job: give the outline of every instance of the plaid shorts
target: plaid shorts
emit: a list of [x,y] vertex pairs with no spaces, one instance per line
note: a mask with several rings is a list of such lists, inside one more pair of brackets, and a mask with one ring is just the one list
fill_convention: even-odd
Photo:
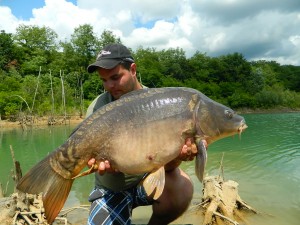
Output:
[[89,215],[87,225],[130,225],[131,223],[132,211],[135,207],[140,206],[151,205],[154,201],[149,201],[146,196],[147,196],[143,187],[139,185],[138,186],[119,192],[114,192],[107,189],[103,189],[95,188],[91,193],[88,200],[92,203],[91,206]]

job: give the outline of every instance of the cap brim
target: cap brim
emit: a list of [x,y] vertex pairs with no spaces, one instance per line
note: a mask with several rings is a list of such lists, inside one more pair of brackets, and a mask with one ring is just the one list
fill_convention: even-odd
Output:
[[88,66],[87,69],[88,72],[91,73],[95,72],[98,68],[111,69],[118,65],[122,60],[118,59],[101,59],[100,61],[96,61],[96,62]]

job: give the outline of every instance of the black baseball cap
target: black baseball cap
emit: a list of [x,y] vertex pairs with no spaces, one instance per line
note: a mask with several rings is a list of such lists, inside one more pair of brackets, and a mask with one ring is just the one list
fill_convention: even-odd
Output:
[[119,64],[123,61],[134,62],[134,60],[128,48],[121,44],[117,43],[115,44],[110,44],[104,47],[99,53],[95,62],[87,67],[87,72],[91,73],[98,69],[98,68],[111,69],[118,65]]

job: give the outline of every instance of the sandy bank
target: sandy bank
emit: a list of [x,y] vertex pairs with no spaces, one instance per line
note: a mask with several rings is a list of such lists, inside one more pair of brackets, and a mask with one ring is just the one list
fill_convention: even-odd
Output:
[[71,116],[66,119],[65,119],[62,117],[55,117],[55,119],[50,121],[48,117],[41,117],[35,118],[31,121],[18,121],[0,120],[0,128],[20,127],[21,128],[33,126],[49,126],[54,125],[52,126],[61,125],[75,125],[80,123],[84,120],[78,116]]

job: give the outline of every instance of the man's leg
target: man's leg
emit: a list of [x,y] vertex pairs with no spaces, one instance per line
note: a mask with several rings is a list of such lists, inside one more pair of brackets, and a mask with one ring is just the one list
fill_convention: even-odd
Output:
[[171,171],[166,172],[166,180],[164,190],[162,194],[158,199],[158,200],[153,203],[153,213],[148,224],[153,225],[162,225],[169,224],[180,216],[185,212],[189,205],[192,199],[193,195],[193,185],[188,175],[178,168]]

